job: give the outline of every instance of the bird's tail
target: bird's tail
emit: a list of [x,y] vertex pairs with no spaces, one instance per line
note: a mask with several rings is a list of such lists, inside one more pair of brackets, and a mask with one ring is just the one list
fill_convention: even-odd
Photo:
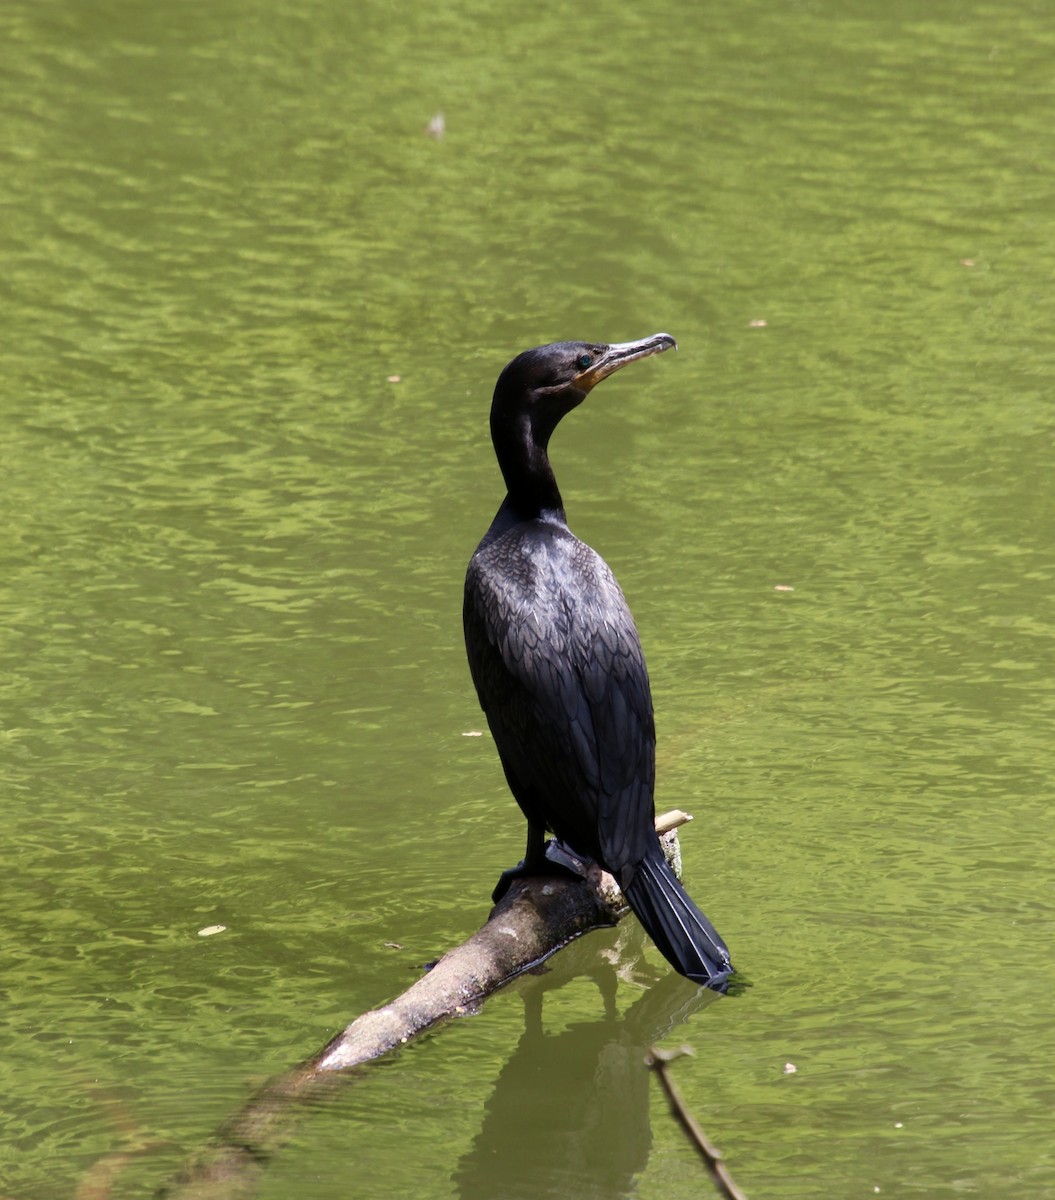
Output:
[[712,924],[690,898],[657,848],[655,855],[651,854],[637,865],[632,880],[623,887],[626,899],[647,933],[674,968],[689,979],[724,992],[733,970],[728,949]]

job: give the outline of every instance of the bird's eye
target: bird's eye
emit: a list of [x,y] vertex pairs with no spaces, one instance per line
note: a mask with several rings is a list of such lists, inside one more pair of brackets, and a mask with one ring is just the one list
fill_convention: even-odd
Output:
[[583,354],[578,358],[577,363],[578,367],[583,370],[590,366],[592,362],[592,356],[588,354]]

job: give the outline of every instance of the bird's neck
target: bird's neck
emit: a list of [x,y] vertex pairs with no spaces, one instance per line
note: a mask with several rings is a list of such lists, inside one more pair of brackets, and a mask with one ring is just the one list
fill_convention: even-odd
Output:
[[547,445],[536,440],[529,426],[525,423],[511,427],[491,427],[496,455],[507,487],[507,495],[501,511],[516,515],[519,520],[531,520],[549,516],[564,522],[565,518],[563,503],[549,458]]

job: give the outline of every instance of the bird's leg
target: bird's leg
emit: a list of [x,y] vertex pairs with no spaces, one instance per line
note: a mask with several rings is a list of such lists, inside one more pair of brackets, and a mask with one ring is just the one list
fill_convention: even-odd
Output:
[[534,873],[545,873],[546,853],[545,827],[528,820],[526,849],[522,865],[525,874]]
[[527,842],[524,859],[514,867],[502,872],[492,894],[492,902],[497,903],[508,890],[513,881],[518,878],[546,873],[545,828],[528,821]]
[[527,842],[524,859],[516,866],[503,872],[492,894],[492,901],[497,904],[516,878],[545,875],[570,875],[576,878],[586,878],[588,860],[584,860],[565,844],[556,839],[546,842],[545,837],[545,828],[529,821]]

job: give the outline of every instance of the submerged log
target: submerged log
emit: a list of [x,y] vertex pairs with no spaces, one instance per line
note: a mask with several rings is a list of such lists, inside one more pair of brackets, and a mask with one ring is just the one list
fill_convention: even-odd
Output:
[[[362,1014],[309,1060],[270,1081],[235,1113],[173,1184],[158,1194],[170,1200],[228,1200],[253,1193],[266,1162],[292,1134],[293,1114],[350,1070],[392,1051],[441,1021],[474,1012],[488,996],[589,930],[615,925],[628,909],[614,878],[592,864],[585,879],[557,876],[516,879],[480,929],[441,959],[408,989],[383,1007]],[[664,850],[676,873],[680,875],[680,851],[676,829],[691,818],[677,809],[655,820]]]

